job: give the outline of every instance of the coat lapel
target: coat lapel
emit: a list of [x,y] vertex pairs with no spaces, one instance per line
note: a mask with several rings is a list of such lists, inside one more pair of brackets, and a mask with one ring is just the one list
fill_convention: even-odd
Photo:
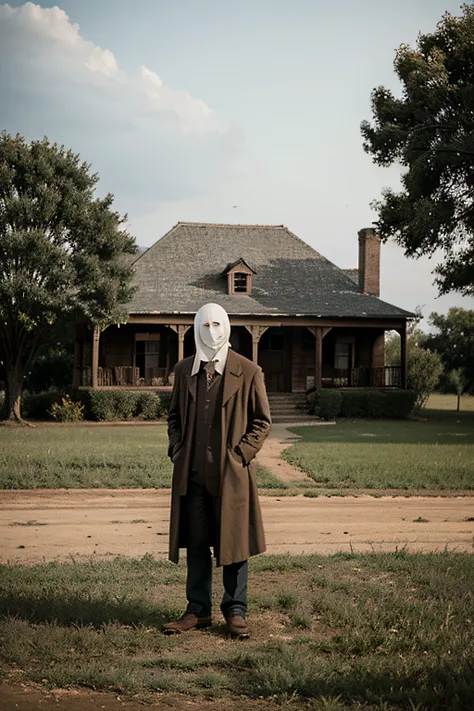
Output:
[[190,394],[194,401],[196,400],[197,390],[197,382],[198,376],[197,374],[193,376],[189,375],[186,376],[188,391],[189,395]]
[[237,356],[230,348],[228,353],[226,366],[224,372],[223,395],[222,404],[223,408],[230,399],[240,388],[242,384],[242,369]]

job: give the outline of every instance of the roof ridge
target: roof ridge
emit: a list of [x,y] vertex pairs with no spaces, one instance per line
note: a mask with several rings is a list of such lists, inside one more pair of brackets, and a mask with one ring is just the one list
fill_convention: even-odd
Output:
[[289,231],[285,225],[263,225],[257,224],[225,223],[192,222],[184,222],[180,221],[176,223],[175,228],[179,225],[183,225],[217,227],[246,228],[245,229],[253,228],[256,229],[284,229]]

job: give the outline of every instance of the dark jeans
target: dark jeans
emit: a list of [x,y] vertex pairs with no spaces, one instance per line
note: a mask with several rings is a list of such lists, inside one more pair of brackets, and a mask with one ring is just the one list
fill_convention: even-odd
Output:
[[[218,546],[220,519],[220,501],[209,494],[205,488],[190,480],[182,511],[187,545],[187,574],[186,593],[188,602],[187,611],[193,612],[199,617],[210,617],[212,606],[212,558],[210,548]],[[223,566],[223,582],[224,592],[221,604],[221,610],[225,618],[238,614],[245,618],[247,605],[248,560]]]

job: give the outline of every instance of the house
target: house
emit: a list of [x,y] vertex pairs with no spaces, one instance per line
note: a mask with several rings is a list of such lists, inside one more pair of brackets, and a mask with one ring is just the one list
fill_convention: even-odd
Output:
[[[398,388],[406,385],[406,324],[412,313],[380,300],[380,238],[372,228],[359,231],[359,269],[340,269],[284,226],[207,224],[179,222],[164,236],[134,260],[135,282],[139,288],[127,307],[129,315],[126,323],[107,328],[104,332],[92,331],[84,321],[76,324],[74,384],[91,387],[154,388],[172,385],[174,363],[194,352],[193,321],[195,313],[206,302],[218,302],[230,315],[233,348],[262,366],[269,392],[303,392],[311,386]],[[402,362],[400,367],[384,367],[384,333],[393,328],[401,334]]]

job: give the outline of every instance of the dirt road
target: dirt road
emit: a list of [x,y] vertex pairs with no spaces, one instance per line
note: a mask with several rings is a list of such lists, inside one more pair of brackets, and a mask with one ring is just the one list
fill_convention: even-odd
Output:
[[[150,553],[158,557],[166,557],[168,538],[169,490],[101,490],[84,490],[0,491],[0,560],[30,564],[50,560],[84,559],[90,556],[108,558],[119,555],[140,556]],[[406,546],[409,551],[440,551],[447,546],[450,550],[474,552],[474,497],[352,497],[261,497],[269,553],[312,553],[329,554],[341,551],[389,551]]]

